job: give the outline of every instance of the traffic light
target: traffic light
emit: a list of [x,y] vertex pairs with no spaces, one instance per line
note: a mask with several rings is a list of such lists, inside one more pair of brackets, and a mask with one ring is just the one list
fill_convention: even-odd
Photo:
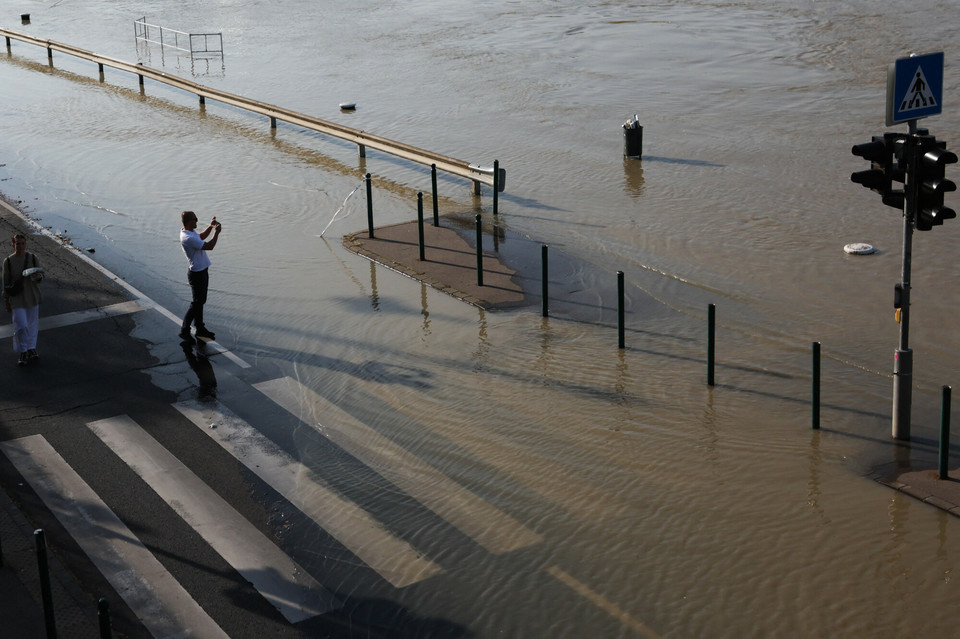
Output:
[[893,190],[893,182],[904,182],[905,174],[899,163],[903,158],[904,138],[903,134],[887,133],[882,136],[873,136],[871,142],[859,144],[852,147],[852,154],[871,161],[871,169],[852,173],[851,180],[880,194],[885,205],[903,209],[904,199],[904,190]]
[[944,206],[944,193],[956,191],[956,184],[945,178],[945,168],[947,164],[953,164],[959,162],[956,154],[946,150],[946,143],[937,141],[933,136],[920,136],[917,146],[917,165],[915,178],[917,183],[916,214],[916,230],[921,231],[931,230],[933,226],[942,225],[944,220],[957,218],[956,212]]

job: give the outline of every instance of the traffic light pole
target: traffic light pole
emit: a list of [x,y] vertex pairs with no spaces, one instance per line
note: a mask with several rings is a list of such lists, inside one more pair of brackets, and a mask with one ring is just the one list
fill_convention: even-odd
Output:
[[900,329],[899,344],[895,354],[892,418],[892,437],[898,440],[909,441],[911,428],[912,386],[912,370],[913,366],[912,351],[909,346],[910,290],[912,250],[912,238],[917,211],[916,210],[918,182],[917,177],[917,136],[916,120],[909,120],[909,134],[905,141],[905,156],[908,160],[904,223],[901,283],[899,297],[899,323]]

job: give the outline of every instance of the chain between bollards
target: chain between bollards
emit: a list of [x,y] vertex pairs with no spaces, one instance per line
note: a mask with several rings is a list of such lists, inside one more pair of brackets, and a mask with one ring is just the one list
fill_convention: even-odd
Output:
[[477,270],[477,285],[483,287],[483,271],[482,248],[482,223],[480,214],[476,214],[475,218],[476,224],[476,248]]
[[709,386],[715,386],[715,328],[716,306],[711,303],[708,307],[708,341],[707,364],[707,382]]
[[819,430],[820,426],[820,389],[821,385],[820,381],[821,375],[821,342],[813,342],[812,347],[812,429]]
[[366,186],[367,214],[368,228],[368,238],[374,238],[373,214],[372,197],[371,174],[367,172],[365,176]]
[[425,261],[425,248],[423,210],[423,196],[422,192],[418,192],[418,229],[419,251],[419,261]]
[[433,225],[439,228],[438,192],[437,181],[437,169],[435,163],[431,165],[432,195],[433,217]]
[[624,274],[621,270],[617,272],[618,294],[618,345],[619,349],[625,349],[625,324],[624,301]]
[[548,247],[544,244],[541,249],[542,267],[542,317],[548,317]]
[[34,533],[40,582],[46,632],[47,639],[56,639],[57,635],[52,596],[46,543],[43,529],[37,529]]
[[939,454],[938,469],[939,475],[939,479],[944,480],[949,478],[948,460],[949,456],[950,424],[951,398],[951,387],[946,385],[942,388],[940,431]]

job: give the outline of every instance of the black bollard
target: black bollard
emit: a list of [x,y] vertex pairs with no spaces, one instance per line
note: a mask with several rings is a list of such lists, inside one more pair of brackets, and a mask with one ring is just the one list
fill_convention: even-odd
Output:
[[435,227],[439,227],[438,196],[437,177],[437,171],[436,164],[431,164],[432,190],[433,216],[433,224]]
[[109,603],[104,597],[98,600],[98,615],[100,639],[112,639],[112,632],[109,609]]
[[418,192],[418,228],[419,250],[419,257],[420,261],[425,261],[425,241],[424,236],[422,192]]
[[812,429],[819,430],[820,426],[820,390],[821,356],[820,352],[821,346],[820,342],[814,342],[812,345]]
[[707,375],[707,382],[709,386],[715,386],[715,323],[716,309],[715,305],[711,303],[708,307],[708,342],[707,365],[708,370]]
[[630,157],[641,158],[642,153],[643,128],[639,123],[638,117],[636,114],[633,119],[628,121],[623,125],[624,131],[624,156]]
[[542,245],[541,256],[542,254],[542,317],[548,317],[548,249],[547,245]]
[[618,292],[618,346],[621,350],[625,348],[625,324],[624,301],[624,274],[621,270],[617,272]]
[[371,174],[367,172],[365,176],[366,186],[367,212],[368,230],[368,238],[374,238],[373,214],[372,197]]
[[57,634],[52,597],[46,543],[43,529],[38,529],[34,531],[39,575],[41,586],[41,591],[47,639],[56,639]]
[[949,478],[948,460],[949,454],[950,426],[951,394],[951,386],[942,386],[941,414],[938,468],[939,479],[944,480]]
[[476,213],[476,246],[477,268],[477,285],[483,287],[483,274],[482,251],[482,228],[481,215]]
[[493,179],[493,203],[492,207],[494,216],[498,215],[498,196],[500,176],[499,175],[499,160],[494,160]]

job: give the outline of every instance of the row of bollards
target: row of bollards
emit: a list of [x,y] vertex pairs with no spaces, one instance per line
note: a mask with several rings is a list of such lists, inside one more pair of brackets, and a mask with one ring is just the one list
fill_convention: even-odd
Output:
[[[34,534],[41,593],[46,639],[57,639],[57,631],[51,585],[47,546],[44,529],[36,529]],[[104,597],[98,600],[98,622],[100,639],[112,639],[112,630],[108,602]],[[0,565],[2,565],[2,555],[0,555]]]
[[[821,420],[821,342],[812,342],[811,398],[811,428],[819,431]],[[941,479],[948,479],[949,424],[950,416],[950,387],[944,385],[941,412],[939,474]],[[711,303],[707,310],[707,386],[715,387],[716,351],[716,305]],[[624,272],[617,271],[617,319],[618,349],[625,349],[625,291]],[[549,269],[548,246],[544,244],[541,248],[541,315],[545,318],[549,316]],[[477,285],[483,287],[482,217],[478,213],[475,217],[476,232]],[[425,261],[423,198],[421,191],[418,195],[418,216],[419,256],[421,261]],[[439,226],[436,164],[431,167],[431,173],[434,226]],[[374,237],[370,174],[366,173],[369,238]],[[498,216],[499,162],[494,160],[493,215]],[[636,136],[642,135],[642,126],[639,131]]]

